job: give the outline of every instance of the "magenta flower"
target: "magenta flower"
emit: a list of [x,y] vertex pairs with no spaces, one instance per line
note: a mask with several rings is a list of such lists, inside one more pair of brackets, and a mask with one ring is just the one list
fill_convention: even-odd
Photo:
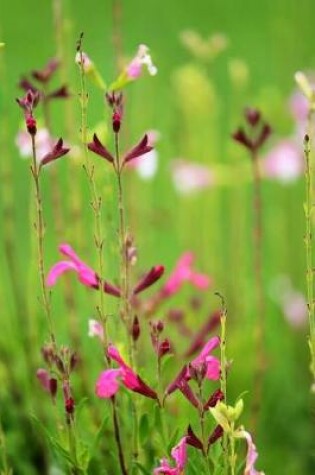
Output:
[[114,396],[117,392],[121,383],[127,388],[134,392],[141,394],[146,397],[154,399],[157,399],[157,393],[151,388],[125,363],[118,350],[114,345],[110,344],[108,347],[107,352],[108,357],[120,366],[116,369],[110,369],[102,372],[97,381],[95,390],[96,394],[99,398],[109,398]]
[[199,355],[192,361],[188,367],[187,371],[186,378],[191,378],[191,369],[199,370],[204,365],[206,370],[205,376],[207,379],[214,380],[218,380],[220,377],[220,361],[209,353],[213,352],[212,351],[220,345],[220,339],[217,335],[208,341],[204,346]]
[[194,260],[194,256],[192,252],[187,252],[182,255],[177,264],[173,272],[161,290],[161,292],[164,297],[168,297],[178,292],[182,285],[185,281],[189,281],[194,286],[199,289],[204,290],[208,288],[210,284],[210,279],[207,275],[195,272],[192,268],[192,265]]
[[210,380],[218,380],[220,377],[220,361],[215,357],[210,354],[212,351],[220,345],[220,338],[216,335],[206,343],[198,356],[187,365],[184,366],[171,384],[166,388],[166,396],[172,394],[175,390],[179,389],[188,400],[196,407],[195,397],[187,383],[189,381],[194,377],[194,373],[198,372],[206,378]]
[[[48,287],[54,286],[61,275],[71,270],[77,273],[79,281],[84,285],[91,288],[99,289],[100,285],[100,280],[96,272],[79,259],[77,255],[69,244],[63,244],[59,246],[59,251],[64,255],[70,259],[65,261],[60,261],[53,266],[49,272],[46,281]],[[103,283],[103,291],[111,295],[118,297],[120,296],[120,289],[113,285],[105,281]]]
[[160,461],[160,466],[153,470],[154,475],[160,475],[158,474],[167,475],[183,475],[185,466],[187,462],[187,438],[183,437],[178,444],[178,445],[173,448],[171,452],[172,457],[175,462],[176,466],[175,467],[171,467],[168,462],[165,458]]

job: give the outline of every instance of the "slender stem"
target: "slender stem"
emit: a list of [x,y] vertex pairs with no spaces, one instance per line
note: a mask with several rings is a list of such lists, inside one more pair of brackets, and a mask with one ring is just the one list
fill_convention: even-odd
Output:
[[232,429],[232,433],[230,437],[230,444],[229,442],[230,448],[230,463],[231,475],[235,475],[236,460],[235,447],[235,439],[233,434],[234,432],[234,425],[233,423]]
[[[124,205],[123,200],[122,173],[122,164],[120,163],[119,134],[115,132],[115,169],[117,177],[118,195],[119,228],[120,248],[120,277],[122,293],[121,302],[121,315],[126,327],[127,335],[129,359],[132,367],[135,368],[134,348],[132,336],[132,315],[130,301],[130,278],[128,253],[127,244],[127,236]],[[133,432],[133,459],[137,460],[139,451],[138,442],[138,416],[137,412],[136,401],[132,399]]]
[[107,322],[107,316],[105,312],[104,292],[103,291],[104,282],[102,277],[104,272],[103,251],[104,239],[102,229],[102,198],[98,194],[95,179],[94,168],[91,164],[87,147],[87,132],[88,128],[87,123],[87,117],[88,95],[86,88],[85,75],[82,52],[80,51],[81,56],[80,67],[81,90],[80,93],[81,115],[81,141],[83,146],[85,162],[85,170],[87,175],[91,197],[91,203],[94,214],[94,240],[98,255],[99,300],[98,312],[104,331],[104,346],[106,350],[108,345]]
[[121,471],[122,475],[128,475],[128,470],[127,472],[124,456],[121,440],[119,424],[117,410],[114,397],[110,400],[112,401],[113,419],[114,427],[114,431],[116,443],[118,450],[118,454]]
[[[220,347],[221,373],[220,371],[220,388],[224,396],[224,400],[227,405],[227,369],[228,365],[226,353],[226,325],[227,311],[224,300],[223,296],[217,294],[221,300],[222,306],[221,314],[220,319],[221,324]],[[228,435],[224,430],[222,438],[223,464],[224,475],[228,473],[228,467],[229,463],[228,456]]]
[[32,143],[32,164],[31,168],[35,191],[36,213],[36,221],[35,225],[37,238],[38,256],[38,263],[41,287],[42,291],[42,300],[47,319],[51,343],[54,349],[56,348],[56,341],[51,312],[50,296],[47,290],[45,280],[44,248],[44,242],[45,226],[42,205],[42,200],[39,177],[40,173],[40,169],[37,163],[36,154],[35,136],[31,135]]
[[251,419],[252,431],[255,432],[257,425],[259,412],[261,405],[262,396],[263,380],[265,369],[265,353],[264,349],[265,343],[265,307],[263,286],[262,265],[262,210],[261,187],[261,183],[258,158],[254,151],[252,157],[254,184],[254,195],[253,199],[254,215],[254,226],[253,230],[254,250],[254,264],[257,308],[256,309],[257,313],[255,331],[256,362],[255,366],[253,398],[251,414]]
[[315,323],[314,300],[314,279],[313,256],[313,243],[312,222],[312,218],[314,206],[312,202],[312,189],[313,185],[312,180],[313,169],[310,154],[310,142],[308,134],[304,140],[305,171],[305,180],[306,186],[305,195],[305,203],[304,207],[306,227],[305,237],[306,259],[306,264],[307,268],[306,273],[307,295],[308,307],[308,313],[310,333],[309,338],[309,344],[311,356],[311,371],[313,378],[313,384],[315,380]]

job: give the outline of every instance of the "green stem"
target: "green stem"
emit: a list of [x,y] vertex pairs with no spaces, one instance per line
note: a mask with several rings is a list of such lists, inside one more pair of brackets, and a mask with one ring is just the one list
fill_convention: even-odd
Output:
[[304,207],[306,227],[305,237],[306,259],[306,264],[307,268],[306,273],[307,295],[308,307],[308,313],[310,333],[309,338],[309,344],[311,356],[311,373],[315,382],[315,324],[314,301],[314,279],[313,256],[313,246],[312,223],[313,206],[312,199],[312,189],[313,185],[312,180],[312,176],[313,170],[310,155],[310,142],[308,134],[304,141],[305,171],[305,180],[306,186],[305,195],[305,203]]
[[42,201],[39,176],[40,174],[40,168],[37,163],[36,154],[35,136],[31,135],[32,143],[32,164],[31,168],[35,191],[36,213],[36,221],[35,225],[37,238],[38,256],[38,262],[43,304],[47,319],[51,343],[54,349],[56,349],[56,341],[52,319],[50,297],[46,287],[45,278],[44,249],[44,243],[45,225],[43,216]]

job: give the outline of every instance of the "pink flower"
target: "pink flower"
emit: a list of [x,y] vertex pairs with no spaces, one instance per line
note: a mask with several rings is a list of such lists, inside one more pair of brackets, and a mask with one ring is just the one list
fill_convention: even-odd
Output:
[[191,368],[198,370],[204,365],[206,370],[205,378],[212,380],[218,380],[220,377],[220,361],[209,353],[213,352],[212,351],[220,345],[220,339],[217,335],[208,341],[204,346],[199,355],[192,361],[188,367],[186,375],[186,379],[191,378]]
[[307,98],[300,91],[296,91],[291,97],[289,103],[289,105],[293,118],[298,122],[305,124],[307,118],[309,106]]
[[177,264],[173,272],[163,287],[161,292],[164,296],[168,297],[178,292],[182,285],[185,281],[189,281],[192,285],[199,289],[204,290],[208,288],[210,284],[210,278],[204,274],[198,273],[193,270],[192,265],[194,260],[194,256],[192,252],[187,252],[182,255]]
[[100,398],[109,398],[115,395],[118,391],[120,382],[127,388],[134,392],[141,394],[149,398],[157,399],[157,393],[151,388],[125,363],[118,350],[115,346],[110,344],[108,347],[107,352],[108,357],[119,365],[119,369],[110,369],[101,373],[96,383],[96,395]]
[[220,361],[215,357],[210,354],[212,351],[220,345],[220,338],[216,335],[206,343],[198,356],[187,365],[184,366],[171,384],[166,388],[166,395],[169,395],[178,389],[183,393],[188,400],[194,405],[193,398],[191,398],[191,394],[187,392],[187,382],[191,380],[194,376],[195,371],[205,375],[203,376],[210,380],[218,380],[220,377]]
[[155,469],[153,473],[156,475],[162,474],[163,475],[183,475],[185,466],[187,462],[187,438],[183,437],[178,444],[178,445],[173,448],[171,452],[172,457],[175,462],[176,466],[172,468],[168,462],[165,458],[160,461],[160,466]]
[[[134,159],[130,162],[128,162],[128,167],[136,169],[136,170],[141,179],[148,180],[153,178],[156,173],[158,165],[158,153],[155,148],[152,149],[148,152],[147,152],[143,160],[141,156]],[[149,144],[154,147],[156,143],[159,138],[159,132],[152,130],[147,132],[148,140]]]
[[214,184],[214,177],[212,171],[207,167],[197,163],[190,162],[186,160],[177,159],[173,161],[171,170],[173,182],[176,190],[181,194],[189,194],[196,191],[204,189]]
[[241,437],[246,439],[247,445],[247,449],[246,464],[245,468],[244,475],[264,475],[264,473],[263,472],[259,472],[255,469],[254,465],[258,457],[258,453],[255,444],[254,444],[252,439],[251,434],[244,430],[238,435]]
[[146,66],[148,71],[151,76],[157,75],[157,68],[153,63],[151,57],[149,53],[149,49],[146,45],[140,44],[136,55],[126,68],[127,75],[130,80],[134,80],[138,78],[141,74],[143,66]]
[[262,166],[265,174],[268,177],[277,179],[283,183],[288,183],[294,181],[303,174],[304,168],[303,157],[300,149],[290,138],[279,142],[268,154],[262,162]]
[[[79,259],[77,255],[69,244],[63,244],[59,246],[59,251],[64,255],[70,259],[65,261],[60,261],[53,266],[49,272],[46,281],[48,287],[54,286],[61,275],[68,271],[74,271],[77,273],[79,281],[84,285],[95,289],[99,289],[99,278],[96,272]],[[104,280],[103,287],[103,291],[111,295],[118,297],[120,296],[120,289],[109,283]]]
[[104,330],[102,325],[101,324],[101,323],[94,319],[89,319],[88,325],[89,323],[89,329],[88,336],[91,337],[98,337],[102,342],[104,339]]
[[[43,157],[51,151],[52,141],[49,134],[48,129],[42,128],[37,130],[36,139],[36,144],[37,156],[39,162],[41,157]],[[32,157],[32,142],[28,132],[26,131],[19,131],[16,138],[15,142],[19,150],[21,157]]]

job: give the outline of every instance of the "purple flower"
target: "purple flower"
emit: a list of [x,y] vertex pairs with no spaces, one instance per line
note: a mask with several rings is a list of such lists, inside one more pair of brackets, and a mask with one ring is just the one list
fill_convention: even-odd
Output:
[[246,464],[244,472],[244,475],[264,475],[264,473],[260,471],[258,472],[255,468],[254,466],[256,461],[258,457],[258,453],[255,445],[253,442],[252,437],[250,433],[244,430],[243,430],[239,433],[238,437],[243,438],[246,440],[247,444],[247,449]]

